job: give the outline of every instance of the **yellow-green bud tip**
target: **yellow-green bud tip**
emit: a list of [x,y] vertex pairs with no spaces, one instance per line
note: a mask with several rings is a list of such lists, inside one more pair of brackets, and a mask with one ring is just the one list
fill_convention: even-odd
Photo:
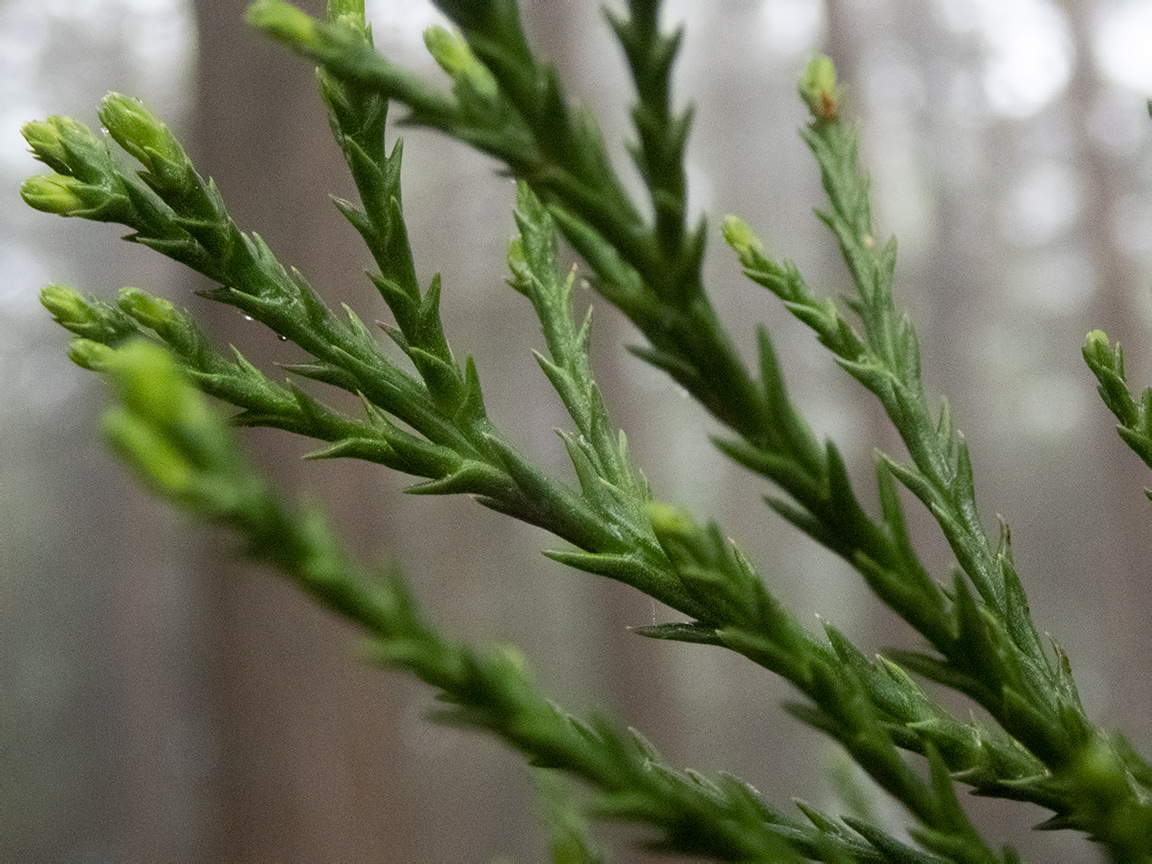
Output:
[[44,287],[40,293],[40,302],[51,314],[55,321],[65,326],[91,323],[95,318],[89,305],[77,291],[69,287],[55,284],[51,284]]
[[468,48],[463,39],[444,27],[436,25],[426,28],[423,32],[423,40],[427,49],[436,61],[447,72],[451,73],[460,70],[470,62],[471,58]]
[[1090,345],[1099,343],[1107,347],[1109,346],[1109,340],[1105,332],[1099,329],[1094,329],[1087,334],[1086,339],[1086,345]]
[[174,305],[165,299],[154,296],[136,288],[127,287],[121,289],[117,305],[126,314],[145,327],[157,331],[174,323],[177,317]]
[[695,526],[691,516],[687,511],[680,507],[660,501],[652,501],[645,505],[645,509],[654,531],[658,534],[682,534],[690,532]]
[[522,238],[518,236],[509,241],[507,251],[507,264],[512,275],[508,284],[520,293],[524,294],[531,279],[531,274],[524,250]]
[[58,175],[37,175],[25,180],[20,189],[21,198],[30,206],[39,211],[66,216],[74,215],[78,211],[86,210],[89,206],[82,194],[85,190],[84,184],[73,177]]
[[830,122],[837,120],[841,99],[841,88],[837,85],[835,69],[831,59],[823,55],[818,55],[809,61],[799,83],[799,93],[813,115],[819,121]]
[[209,409],[167,350],[143,339],[137,339],[112,352],[101,371],[108,373],[110,380],[123,404],[135,415],[158,426],[167,426],[179,423],[197,424]]
[[327,17],[330,22],[337,22],[363,30],[366,25],[364,0],[328,0],[327,7]]
[[423,37],[427,49],[439,66],[456,82],[465,81],[478,94],[487,99],[495,99],[498,95],[498,87],[490,72],[473,54],[464,39],[457,34],[441,26],[431,26],[424,31]]
[[117,93],[108,93],[102,101],[97,114],[116,142],[153,172],[165,174],[177,179],[182,175],[187,158],[183,149],[163,122],[139,99]]
[[501,644],[495,647],[494,652],[499,659],[518,672],[523,673],[527,668],[527,661],[524,655],[520,650],[513,646],[505,644]]
[[727,215],[722,224],[722,235],[731,248],[743,259],[753,253],[763,254],[763,244],[755,235],[749,226],[741,219],[733,215]]
[[68,358],[82,368],[92,371],[104,371],[115,356],[115,349],[101,343],[83,338],[78,338],[73,340],[69,348]]
[[171,495],[187,494],[192,489],[193,477],[192,467],[181,452],[151,423],[122,408],[111,408],[106,411],[102,419],[103,432],[114,450],[141,478],[144,482],[158,492]]
[[246,16],[249,23],[266,31],[275,38],[283,41],[305,45],[314,44],[317,40],[317,31],[316,22],[306,13],[280,0],[258,0],[247,11]]
[[30,147],[34,156],[58,173],[65,174],[72,174],[68,161],[68,153],[61,136],[58,124],[53,122],[54,118],[44,121],[31,121],[21,126],[21,134]]

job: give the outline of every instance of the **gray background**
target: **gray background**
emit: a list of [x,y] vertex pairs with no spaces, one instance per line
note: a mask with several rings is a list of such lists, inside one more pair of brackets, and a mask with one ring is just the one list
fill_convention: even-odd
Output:
[[[310,606],[270,574],[233,564],[228,537],[194,528],[139,493],[100,447],[94,428],[105,394],[64,358],[66,339],[35,302],[39,287],[54,280],[108,297],[126,283],[166,293],[263,366],[296,356],[256,325],[192,296],[203,284],[143,250],[117,243],[117,228],[49,218],[21,206],[15,188],[37,168],[18,141],[18,123],[58,112],[95,124],[95,102],[110,88],[142,96],[181,133],[201,172],[215,176],[235,218],[304,272],[332,303],[347,302],[367,321],[388,313],[361,273],[370,260],[325,196],[352,193],[305,64],[243,26],[241,0],[8,0],[0,4],[0,220],[0,821],[0,859],[61,861],[234,860],[536,861],[545,855],[525,768],[488,738],[426,725],[427,687],[355,662],[356,633]],[[749,357],[754,321],[770,325],[795,398],[848,456],[862,496],[870,502],[872,448],[900,449],[876,408],[766,292],[744,281],[717,233],[723,213],[739,213],[775,253],[796,259],[811,284],[833,294],[847,290],[846,274],[811,209],[822,204],[817,174],[794,130],[804,121],[793,82],[808,53],[820,44],[850,82],[849,111],[862,117],[864,159],[873,172],[878,231],[901,238],[898,297],[918,325],[930,393],[946,393],[972,448],[985,523],[1005,516],[1037,624],[1066,647],[1092,716],[1125,730],[1149,753],[1150,696],[1147,472],[1116,436],[1078,354],[1085,332],[1099,326],[1128,345],[1131,380],[1152,381],[1148,335],[1152,218],[1146,94],[1152,91],[1152,3],[1115,0],[718,0],[668,3],[668,19],[689,22],[677,93],[700,106],[689,158],[693,207],[713,217],[707,274],[717,307]],[[537,554],[553,541],[462,499],[401,498],[405,479],[360,463],[300,463],[310,443],[277,433],[246,432],[254,456],[286,490],[319,496],[358,551],[400,561],[436,622],[471,641],[506,640],[522,648],[546,691],[576,713],[599,708],[644,731],[675,764],[738,773],[782,809],[794,795],[837,810],[834,776],[847,770],[835,751],[780,710],[791,689],[740,658],[714,650],[647,642],[625,628],[672,617],[629,589],[557,566]],[[554,429],[566,420],[529,353],[541,343],[527,304],[502,282],[513,189],[489,161],[433,134],[406,132],[405,204],[422,280],[443,272],[445,325],[457,353],[476,356],[492,418],[549,470],[569,474]],[[677,388],[621,350],[638,337],[613,309],[597,303],[597,375],[657,494],[721,523],[762,567],[778,596],[814,626],[817,612],[869,649],[915,644],[842,565],[782,524],[759,503],[764,485],[722,460],[706,441],[713,426]],[[522,0],[539,51],[561,66],[572,95],[594,106],[617,156],[627,129],[627,78],[594,3]],[[1087,842],[1026,831],[1044,814],[1030,807],[970,802],[994,842],[1016,841],[1030,860],[1097,861]],[[369,6],[381,49],[434,78],[417,33],[432,17],[424,4],[394,0]],[[926,560],[942,579],[952,564],[933,524],[910,506]]]

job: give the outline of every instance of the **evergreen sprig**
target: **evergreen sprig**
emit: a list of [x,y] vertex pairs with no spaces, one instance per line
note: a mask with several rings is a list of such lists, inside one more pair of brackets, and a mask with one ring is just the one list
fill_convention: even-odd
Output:
[[[1118,420],[1117,431],[1121,438],[1148,466],[1152,468],[1152,388],[1145,388],[1138,402],[1134,400],[1129,390],[1125,374],[1123,350],[1118,341],[1113,347],[1102,330],[1092,330],[1087,336],[1082,351],[1085,361],[1098,380],[1098,390],[1105,404]],[[1152,490],[1145,490],[1147,495],[1152,499]]]
[[[1031,784],[1062,797],[1075,788],[1083,760],[1099,759],[1101,772],[1115,772],[1112,782],[1121,787],[1136,778],[1108,735],[1093,727],[1085,715],[1066,659],[1058,645],[1046,654],[1028,610],[1027,598],[1012,560],[1009,529],[1003,524],[997,542],[985,535],[977,510],[972,466],[964,437],[955,431],[946,401],[934,419],[921,381],[919,345],[912,322],[895,308],[892,286],[896,260],[895,240],[880,243],[873,232],[867,175],[859,168],[856,130],[840,119],[840,92],[829,60],[819,57],[809,64],[799,89],[813,116],[803,135],[820,168],[831,211],[818,214],[837,239],[857,293],[845,302],[859,321],[859,332],[843,318],[834,300],[814,294],[793,265],[767,260],[761,243],[741,221],[729,216],[724,229],[748,276],[777,295],[795,316],[812,328],[844,369],[878,398],[908,450],[911,465],[879,453],[882,466],[908,488],[935,517],[960,566],[949,593],[934,591],[920,579],[908,586],[918,592],[911,599],[896,590],[894,607],[942,656],[913,652],[891,652],[891,657],[922,676],[963,692],[988,710],[1004,729],[1046,766],[1047,771],[1014,786]],[[1072,794],[1057,805],[1053,824],[1083,828],[1114,849],[1127,848],[1130,823],[1117,832],[1109,817],[1102,819]],[[907,550],[906,535],[891,492],[881,480],[886,525]],[[1146,813],[1139,820],[1151,826],[1148,794],[1135,783],[1129,803]],[[807,513],[792,520],[805,528]],[[856,560],[862,571],[871,564]],[[777,506],[787,516],[794,512]]]
[[[802,135],[817,160],[829,204],[822,218],[840,245],[856,294],[841,303],[812,291],[793,264],[771,260],[747,224],[728,216],[722,230],[748,276],[778,296],[853,377],[878,398],[908,449],[908,461],[877,453],[878,519],[860,505],[836,445],[818,440],[790,398],[768,334],[758,329],[759,367],[749,373],[711,306],[700,272],[707,227],[687,222],[684,152],[693,111],[674,108],[670,76],[682,34],[661,32],[658,0],[629,0],[626,14],[607,13],[636,87],[631,154],[647,196],[635,202],[612,167],[594,117],[569,105],[557,73],[533,54],[513,0],[439,0],[459,32],[430,28],[424,42],[452,84],[448,95],[375,53],[361,0],[329,0],[327,19],[318,21],[280,0],[258,0],[249,20],[314,60],[332,131],[354,179],[360,201],[334,200],[372,253],[377,271],[369,275],[396,323],[381,325],[416,373],[397,365],[351,309],[337,316],[296,270],[283,266],[258,236],[243,233],[164,124],[139,101],[112,93],[99,110],[109,137],[144,168],[129,172],[105,139],[67,117],[29,123],[23,130],[35,156],[55,173],[26,181],[21,194],[38,210],[128,225],[129,238],[187,265],[220,285],[202,296],[237,307],[311,355],[290,372],[359,395],[363,419],[329,408],[294,384],[276,384],[243,358],[217,352],[186,311],[138,289],[124,289],[115,307],[57,285],[40,296],[55,319],[74,334],[70,357],[110,377],[123,403],[105,419],[111,443],[151,489],[204,519],[224,522],[239,532],[250,555],[274,565],[318,600],[369,632],[371,658],[410,671],[439,690],[448,705],[436,719],[495,733],[541,767],[563,770],[598,789],[595,813],[657,828],[659,849],[729,860],[980,862],[1018,860],[1010,848],[994,854],[958,806],[956,782],[981,795],[1031,801],[1055,814],[1042,827],[1084,830],[1118,861],[1148,860],[1152,843],[1152,769],[1123,739],[1092,724],[1082,710],[1066,656],[1040,641],[1012,557],[1008,527],[989,537],[978,515],[971,461],[945,401],[933,412],[922,382],[916,331],[892,298],[896,242],[877,240],[854,127],[843,120],[843,93],[830,60],[818,56],[806,68],[798,89],[812,116]],[[277,427],[326,442],[315,458],[360,457],[424,479],[412,493],[474,495],[486,506],[546,529],[576,547],[545,553],[562,563],[627,583],[689,616],[689,621],[637,629],[652,638],[727,647],[790,681],[805,698],[789,711],[831,737],[913,817],[913,848],[860,818],[835,818],[801,802],[806,825],[768,809],[744,783],[672,770],[637,732],[630,740],[601,719],[581,724],[543,700],[510,651],[475,652],[443,638],[420,616],[405,581],[394,572],[374,579],[349,558],[316,514],[294,515],[238,457],[236,444],[187,383],[239,409],[234,425]],[[560,266],[558,230],[584,259],[592,285],[636,324],[649,344],[631,350],[678,381],[729,429],[716,446],[778,487],[766,500],[776,512],[853,565],[877,595],[925,640],[931,652],[896,652],[871,660],[831,624],[812,635],[773,596],[767,581],[716,524],[702,526],[675,504],[656,501],[603,403],[590,363],[591,316],[577,324],[571,301],[577,273]],[[546,352],[535,357],[570,415],[574,430],[560,433],[576,473],[576,488],[544,473],[513,446],[486,411],[475,363],[457,360],[441,324],[439,276],[422,289],[404,221],[400,182],[402,141],[387,151],[383,134],[392,101],[408,108],[407,122],[434,128],[502,161],[517,178],[516,237],[508,247],[509,284],[530,302],[542,326]],[[1122,353],[1094,330],[1083,351],[1125,441],[1152,467],[1152,389],[1136,404],[1125,383]],[[921,564],[905,524],[898,482],[932,513],[957,558],[957,570],[943,586]],[[956,719],[914,681],[909,672],[964,694],[987,710],[995,726]],[[556,861],[597,856],[560,803],[553,803]]]
[[427,44],[452,79],[452,96],[445,95],[361,45],[353,47],[351,31],[345,24],[316,20],[281,0],[260,0],[249,9],[249,20],[318,62],[333,76],[358,83],[410,109],[406,123],[438,129],[502,161],[546,203],[560,230],[592,269],[595,287],[635,323],[651,343],[634,351],[670,374],[723,422],[756,439],[771,426],[770,404],[750,376],[718,320],[700,281],[700,268],[706,236],[704,223],[688,229],[682,156],[691,113],[669,113],[670,71],[679,39],[661,35],[654,23],[658,3],[631,2],[628,18],[612,17],[640,91],[635,111],[639,142],[632,150],[642,172],[651,180],[650,197],[657,218],[650,224],[624,188],[608,158],[599,128],[587,110],[570,108],[554,69],[536,60],[523,33],[514,2],[437,4],[460,28],[460,37],[437,31]]
[[670,768],[639,733],[622,734],[600,717],[584,722],[562,712],[539,694],[517,651],[504,646],[478,652],[441,636],[423,617],[405,580],[396,569],[369,574],[350,557],[317,511],[287,508],[262,478],[246,464],[223,419],[213,412],[167,352],[151,343],[133,338],[116,349],[88,340],[78,345],[88,367],[107,376],[118,403],[104,414],[104,432],[114,450],[153,492],[207,521],[222,524],[239,534],[246,556],[275,567],[325,607],[358,625],[368,636],[363,652],[369,661],[409,671],[439,691],[442,706],[432,715],[439,722],[490,731],[523,753],[535,767],[562,770],[589,783],[600,792],[596,807],[602,815],[648,825],[659,831],[653,848],[730,860],[798,861],[794,848],[808,849],[826,860],[882,861],[859,839],[803,825],[771,811],[742,783],[726,776],[714,781]]
[[[532,465],[492,424],[484,407],[478,373],[470,359],[460,368],[439,325],[439,278],[421,295],[400,209],[399,170],[402,145],[384,155],[382,102],[320,76],[336,136],[352,166],[363,209],[340,199],[336,204],[365,238],[381,266],[372,279],[397,319],[397,326],[385,329],[417,369],[417,378],[391,361],[352,310],[338,318],[297,271],[282,266],[259,236],[243,234],[233,223],[213,182],[203,181],[164,124],[136,100],[113,94],[102,103],[101,118],[114,139],[130,142],[126,149],[145,163],[139,178],[129,175],[83,124],[57,118],[24,127],[34,154],[55,169],[79,173],[72,155],[84,145],[103,154],[96,189],[147,186],[149,208],[118,210],[115,219],[137,230],[131,238],[215,277],[221,286],[202,295],[234,306],[313,355],[313,362],[285,366],[292,372],[360,395],[366,412],[362,422],[341,414],[300,391],[270,382],[240,355],[231,361],[214,350],[192,320],[169,303],[139,290],[123,291],[116,312],[56,285],[42,294],[43,303],[73,332],[90,337],[88,320],[107,321],[104,342],[115,345],[134,332],[151,331],[172,349],[205,390],[243,409],[234,421],[243,425],[280,427],[331,443],[313,458],[353,457],[367,459],[428,480],[408,490],[420,494],[472,494],[485,505],[551,531],[582,551],[554,553],[566,563],[625,582],[690,615],[699,613],[669,568],[641,509],[648,493],[642,480],[629,480],[625,439],[604,440],[612,432],[586,363],[572,367],[574,346],[557,341],[560,364],[545,360],[545,369],[574,414],[581,435],[566,440],[582,487],[578,492]],[[555,265],[555,237],[549,221],[532,234],[531,252],[518,267],[517,280],[534,279],[538,296],[560,292],[554,270],[535,272],[533,266]],[[46,200],[38,194],[51,178],[31,178],[21,190],[30,204],[64,215],[92,216],[89,208],[77,209],[73,198]],[[555,334],[572,329],[570,296],[539,307],[554,322],[545,329]],[[189,225],[196,230],[176,243],[157,246],[151,238],[174,235]],[[152,142],[148,147],[133,142],[132,134]],[[537,206],[538,219],[550,218]]]

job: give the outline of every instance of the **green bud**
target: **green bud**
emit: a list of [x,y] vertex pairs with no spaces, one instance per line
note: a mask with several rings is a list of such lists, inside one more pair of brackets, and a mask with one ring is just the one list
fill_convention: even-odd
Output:
[[520,676],[525,675],[527,668],[527,659],[519,649],[511,645],[502,643],[492,647],[492,657],[495,661],[512,670]]
[[722,226],[722,234],[725,240],[738,255],[742,263],[748,263],[747,260],[755,254],[762,255],[764,247],[762,243],[747,224],[734,215],[727,215],[724,220]]
[[327,7],[327,21],[344,24],[362,31],[366,30],[365,4],[364,0],[328,0]]
[[142,340],[135,340],[112,352],[112,356],[104,363],[100,371],[107,372],[121,402],[134,414],[158,427],[170,427],[178,425],[198,426],[210,413],[206,404],[167,351],[153,343]]
[[478,95],[488,100],[495,100],[499,94],[497,83],[487,68],[475,57],[462,37],[442,27],[434,26],[424,30],[424,42],[429,52],[440,67],[458,84],[466,84]]
[[268,32],[273,38],[305,47],[317,45],[318,41],[318,30],[316,22],[311,16],[281,0],[257,0],[247,11],[246,16],[249,23]]
[[138,99],[110,92],[103,99],[98,113],[102,122],[113,138],[122,148],[141,162],[149,172],[152,185],[158,185],[158,191],[175,192],[183,190],[188,181],[190,165],[185,151],[163,122]]
[[1095,737],[1076,750],[1076,757],[1069,772],[1075,785],[1082,793],[1075,806],[1079,816],[1098,822],[1100,813],[1110,810],[1114,813],[1123,813],[1123,810],[1113,809],[1117,803],[1128,799],[1131,808],[1130,798],[1131,792],[1129,775],[1122,760],[1112,746],[1100,737]]
[[165,299],[155,296],[136,288],[126,287],[121,289],[117,305],[126,314],[141,325],[159,333],[176,323],[179,317],[173,304]]
[[[1122,357],[1119,343],[1113,349],[1106,334],[1102,330],[1096,329],[1088,333],[1081,352],[1089,364],[1108,370],[1117,371],[1118,362],[1117,357]],[[1120,365],[1120,374],[1122,375],[1122,365]]]
[[241,462],[224,418],[213,411],[167,350],[145,340],[134,340],[104,357],[99,370],[106,374],[121,404],[104,415],[104,430],[115,450],[148,486],[165,497],[173,498],[211,518],[233,516],[239,513],[258,514],[265,506],[266,494],[261,481]]
[[107,185],[107,179],[114,169],[107,147],[86,125],[66,117],[52,116],[43,121],[32,121],[24,125],[21,131],[35,158],[43,162],[59,174],[73,177],[92,185]]
[[78,338],[73,340],[69,348],[68,357],[80,367],[92,371],[104,371],[115,354],[116,350],[104,344],[85,338]]
[[105,412],[102,422],[103,431],[114,451],[149,486],[161,494],[172,496],[184,496],[193,490],[194,468],[165,435],[143,419],[122,408],[112,408]]
[[59,175],[37,175],[27,179],[21,186],[21,197],[29,206],[41,211],[67,217],[81,217],[96,221],[128,222],[132,213],[132,208],[127,196],[112,191],[104,186],[87,183],[75,177]]
[[72,170],[69,164],[69,155],[58,129],[57,118],[52,117],[45,121],[31,121],[21,126],[21,134],[29,145],[35,158],[47,165],[59,174],[72,175]]
[[508,280],[508,284],[521,294],[526,294],[528,286],[531,282],[532,276],[526,257],[522,238],[518,236],[510,239],[507,250],[507,265],[512,274],[512,278]]
[[690,514],[682,508],[665,502],[653,501],[645,504],[645,509],[654,531],[658,537],[665,536],[689,536],[695,533],[696,525]]
[[42,289],[40,297],[41,304],[52,314],[54,320],[75,335],[107,345],[115,346],[136,333],[138,328],[121,312],[95,299],[86,299],[74,290],[65,286],[51,284]]
[[38,175],[25,180],[20,189],[22,199],[30,206],[43,212],[54,213],[64,216],[75,216],[87,208],[88,204],[85,193],[86,185],[74,177],[58,175]]
[[835,70],[831,59],[823,55],[819,55],[810,60],[799,82],[799,93],[816,120],[822,122],[832,122],[837,119],[843,90],[837,85]]
[[97,321],[98,317],[87,301],[75,290],[66,286],[51,284],[41,289],[40,302],[50,313],[55,321],[68,329],[89,325]]

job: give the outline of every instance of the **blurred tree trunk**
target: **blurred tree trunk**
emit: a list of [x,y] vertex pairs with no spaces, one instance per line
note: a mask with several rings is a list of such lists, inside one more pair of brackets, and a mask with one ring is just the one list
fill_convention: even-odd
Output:
[[[379,860],[401,862],[417,860],[412,841],[413,817],[403,779],[405,763],[398,726],[405,687],[354,660],[355,632],[317,609],[270,573],[236,565],[226,536],[205,550],[206,682],[216,746],[211,860]],[[190,151],[203,172],[214,176],[237,223],[264,236],[286,264],[333,285],[357,276],[360,257],[351,253],[326,198],[343,170],[316,93],[312,68],[242,23],[247,0],[198,0],[199,54],[198,97]],[[385,523],[370,469],[314,471],[327,485],[320,497],[335,497],[335,484],[344,506],[332,516],[346,533],[362,539]],[[265,370],[285,356],[275,337],[229,308],[206,303],[197,309],[221,344],[233,343]],[[289,493],[301,486],[300,442],[263,432],[243,433],[259,463]],[[322,1],[304,5],[322,16]]]

